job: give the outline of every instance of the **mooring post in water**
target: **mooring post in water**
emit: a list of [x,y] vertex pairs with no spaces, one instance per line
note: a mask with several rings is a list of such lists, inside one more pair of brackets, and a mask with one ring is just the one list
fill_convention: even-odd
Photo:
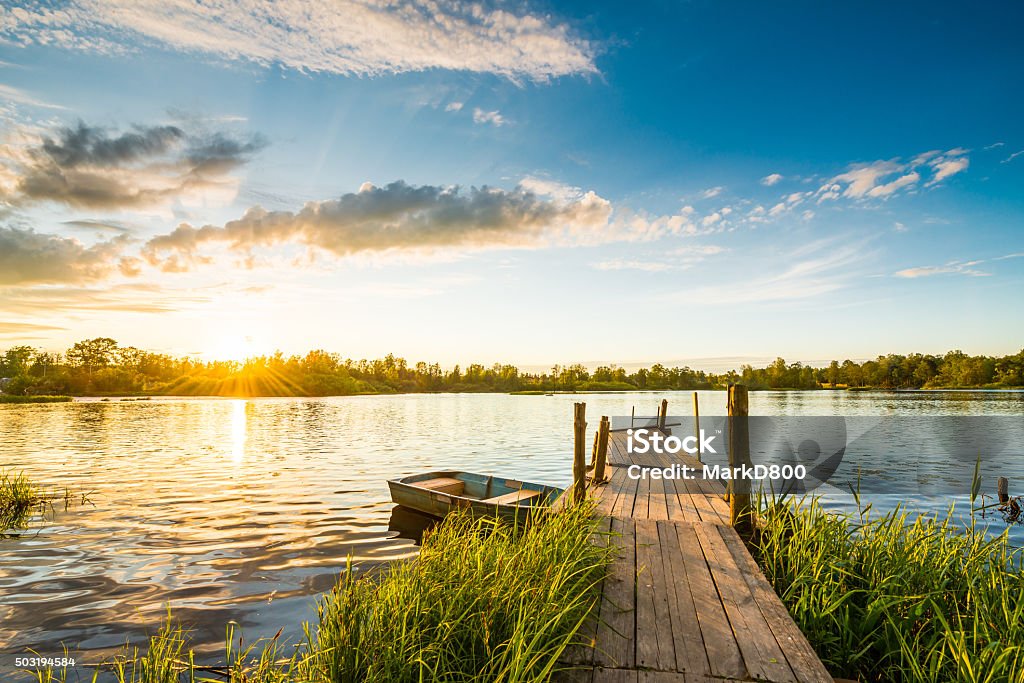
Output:
[[1005,504],[1009,501],[1008,486],[1008,479],[1005,477],[999,477],[997,480],[997,489],[998,499],[1000,504]]
[[[693,435],[700,441],[700,428],[699,413],[698,394],[694,390],[693,395],[694,430]],[[698,462],[701,462],[701,453],[699,448],[696,454],[696,458]]]
[[748,392],[745,386],[736,384],[729,387],[728,398],[729,432],[730,436],[729,451],[729,465],[733,476],[730,479],[731,488],[730,505],[730,522],[740,535],[749,537],[753,528],[751,501],[751,483],[749,479],[736,475],[741,473],[742,468],[751,466],[750,455],[748,413]]
[[585,445],[587,423],[585,417],[586,403],[575,403],[574,408],[574,449],[573,472],[573,501],[578,502],[583,501],[586,495],[586,478]]
[[598,439],[595,460],[595,466],[593,471],[592,480],[594,484],[599,484],[605,481],[605,471],[606,467],[608,443],[610,431],[610,418],[607,416],[602,416],[598,433]]
[[667,399],[663,399],[660,406],[658,428],[664,432],[666,428],[667,421],[668,403]]

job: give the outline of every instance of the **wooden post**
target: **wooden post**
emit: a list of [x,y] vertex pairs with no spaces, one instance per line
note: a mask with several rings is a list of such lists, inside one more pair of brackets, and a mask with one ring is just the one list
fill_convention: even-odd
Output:
[[998,499],[1000,504],[1005,504],[1009,501],[1008,486],[1008,479],[1005,477],[999,477],[997,480],[997,489]]
[[608,442],[610,431],[610,418],[607,416],[602,416],[598,433],[598,439],[596,455],[596,460],[592,478],[594,484],[605,482],[605,473],[607,456]]
[[[698,394],[694,390],[693,395],[694,430],[694,435],[698,440],[698,444],[700,441],[700,430],[699,411]],[[696,455],[697,463],[701,462],[701,453],[698,448]]]
[[[748,421],[749,408],[747,387],[740,385],[731,385],[728,394],[728,406],[730,441],[729,456],[729,465],[735,476],[744,465],[750,466],[749,426]],[[753,522],[751,504],[751,482],[745,478],[731,478],[730,523],[741,536],[749,537],[753,529]]]
[[589,467],[592,468],[596,466],[597,454],[599,438],[599,431],[595,431],[592,448],[590,463]]
[[575,403],[574,408],[574,449],[573,472],[573,501],[582,502],[586,495],[586,474],[585,451],[586,428],[585,411],[586,403]]
[[667,420],[668,407],[668,403],[667,399],[663,399],[660,409],[659,414],[659,421],[658,428],[664,432],[666,428]]

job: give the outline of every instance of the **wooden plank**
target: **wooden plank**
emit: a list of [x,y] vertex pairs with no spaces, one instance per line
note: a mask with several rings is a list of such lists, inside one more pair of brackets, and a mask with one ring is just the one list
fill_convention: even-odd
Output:
[[[621,495],[618,496],[613,506],[612,515],[616,517],[624,517],[631,518],[633,513],[634,506],[637,495],[639,480],[633,479],[626,474],[622,480]],[[626,473],[626,468],[622,468],[624,473]]]
[[410,485],[440,492],[448,493],[454,495],[460,495],[464,492],[465,483],[458,479],[446,477],[440,477],[436,478],[415,482],[410,482]]
[[757,606],[750,591],[743,580],[732,556],[716,526],[700,524],[694,527],[729,621],[732,626],[746,669],[754,677],[781,683],[796,683],[796,678],[775,638]]
[[742,576],[753,595],[757,605],[772,631],[795,675],[801,683],[832,683],[831,676],[803,634],[737,534],[731,528],[725,527],[718,530],[736,562]]
[[599,667],[594,670],[593,683],[638,683],[639,672],[635,670],[606,668]]
[[605,580],[595,644],[594,663],[605,666],[629,668],[635,666],[635,631],[636,627],[635,598],[636,565],[635,526],[632,520],[612,517],[610,542],[616,548],[616,555]]
[[668,597],[669,590],[662,558],[662,551],[656,520],[636,520],[637,577],[636,582],[636,626],[637,630],[636,649],[636,663],[638,667],[661,670],[675,670],[674,644],[671,631],[671,615]]
[[553,673],[550,680],[555,683],[592,683],[594,671],[593,667],[575,667],[558,670]]
[[635,519],[648,519],[649,509],[650,489],[651,481],[649,477],[643,476],[637,480],[637,489],[631,516]]
[[522,501],[526,501],[541,495],[542,492],[528,489],[520,489],[520,490],[483,500],[482,502],[491,504],[508,505],[514,504]]
[[669,519],[667,492],[668,488],[673,486],[671,480],[659,479],[650,480],[649,507],[648,518],[652,520],[665,520]]
[[666,596],[669,601],[670,622],[675,654],[675,669],[682,672],[710,673],[710,668],[698,621],[696,609],[687,574],[687,567],[680,548],[676,522],[663,521],[656,523],[662,555],[662,561],[667,582]]
[[736,639],[724,609],[716,587],[696,534],[695,529],[700,524],[688,525],[676,524],[681,554],[684,559],[687,579],[694,603],[702,638],[709,662],[709,667],[713,675],[728,678],[744,678],[746,672]]

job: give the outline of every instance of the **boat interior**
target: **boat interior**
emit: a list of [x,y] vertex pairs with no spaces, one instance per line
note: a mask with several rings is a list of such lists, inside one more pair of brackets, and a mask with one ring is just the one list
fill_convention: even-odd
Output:
[[552,492],[553,488],[499,477],[460,472],[435,472],[404,478],[401,482],[445,494],[467,498],[489,504],[508,505],[535,505],[540,503]]

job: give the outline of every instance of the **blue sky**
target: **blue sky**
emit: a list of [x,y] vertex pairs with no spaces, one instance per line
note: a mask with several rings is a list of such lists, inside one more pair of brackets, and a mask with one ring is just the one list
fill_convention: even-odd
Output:
[[325,3],[215,3],[200,13],[191,1],[75,0],[67,3],[11,2],[0,11],[0,346],[23,342],[60,350],[79,338],[106,335],[140,347],[209,358],[320,347],[358,358],[394,353],[414,359],[521,363],[686,361],[711,368],[734,360],[864,358],[887,352],[1011,353],[1024,346],[1024,194],[1024,46],[1015,34],[1024,12],[1010,3],[973,8],[920,3],[730,5],[725,3],[578,4]]

